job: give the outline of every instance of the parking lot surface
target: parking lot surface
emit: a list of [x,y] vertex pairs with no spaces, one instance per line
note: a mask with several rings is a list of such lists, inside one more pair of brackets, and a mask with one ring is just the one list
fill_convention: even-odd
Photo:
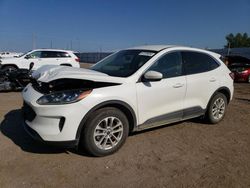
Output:
[[123,147],[116,153],[110,156],[99,158],[91,157],[84,153],[80,153],[73,150],[65,150],[52,147],[35,142],[26,134],[21,124],[22,120],[21,112],[22,100],[20,92],[0,93],[0,187],[105,187],[109,186],[114,187],[229,187],[250,187],[250,84],[241,84],[235,84],[235,93],[234,98],[227,111],[226,116],[222,122],[216,125],[211,125],[203,123],[199,120],[190,120],[135,134],[130,136]]

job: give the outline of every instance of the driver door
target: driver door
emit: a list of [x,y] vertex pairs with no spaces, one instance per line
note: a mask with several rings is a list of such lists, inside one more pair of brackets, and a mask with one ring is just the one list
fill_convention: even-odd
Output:
[[152,127],[160,124],[163,125],[163,124],[181,120],[183,115],[183,109],[184,99],[186,91],[186,76],[183,76],[182,72],[182,58],[180,52],[172,52],[164,55],[153,64],[147,71],[151,70],[156,71],[162,73],[163,77],[161,81],[141,81],[136,84],[137,94],[138,107],[139,121],[139,125]]

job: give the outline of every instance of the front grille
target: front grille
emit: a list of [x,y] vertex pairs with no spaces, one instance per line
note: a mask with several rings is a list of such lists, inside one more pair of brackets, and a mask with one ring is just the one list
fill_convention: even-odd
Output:
[[35,111],[25,102],[23,104],[22,111],[24,119],[25,120],[27,120],[31,122],[32,121],[35,119],[36,115]]

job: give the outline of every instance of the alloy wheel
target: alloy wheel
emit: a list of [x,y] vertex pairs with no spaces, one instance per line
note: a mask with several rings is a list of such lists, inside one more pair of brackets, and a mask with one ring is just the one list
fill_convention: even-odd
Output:
[[106,117],[99,122],[94,131],[93,138],[94,136],[94,142],[97,147],[102,150],[108,150],[113,148],[121,141],[124,129],[123,126],[122,122],[117,118],[115,117]]
[[214,119],[218,120],[222,118],[225,112],[225,106],[226,108],[225,102],[223,98],[219,97],[219,98],[215,100],[213,105],[212,108],[212,114]]

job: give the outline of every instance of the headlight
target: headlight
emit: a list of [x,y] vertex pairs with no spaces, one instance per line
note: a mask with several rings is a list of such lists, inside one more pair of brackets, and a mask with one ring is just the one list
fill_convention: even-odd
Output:
[[91,90],[86,91],[78,90],[70,90],[72,91],[67,91],[57,92],[45,95],[41,97],[37,100],[37,103],[41,105],[49,105],[58,104],[56,105],[65,104],[74,103],[85,98],[86,97],[93,91]]

